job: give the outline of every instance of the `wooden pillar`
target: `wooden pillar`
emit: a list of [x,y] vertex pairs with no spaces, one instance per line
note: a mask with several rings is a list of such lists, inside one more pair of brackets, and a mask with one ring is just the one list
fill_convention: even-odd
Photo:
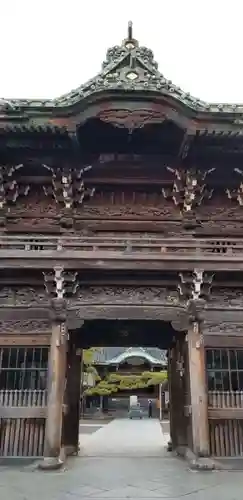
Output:
[[175,403],[175,379],[176,361],[175,354],[176,356],[175,350],[175,346],[173,346],[169,351],[168,367],[169,397],[169,408],[170,430],[170,437],[171,439],[169,448],[175,449],[176,445],[176,426]]
[[190,381],[191,403],[192,440],[193,442],[193,452],[198,456],[209,456],[209,441],[208,418],[208,409],[207,392],[206,377],[205,356],[205,352],[203,338],[200,327],[200,323],[197,321],[193,321],[188,330],[188,344],[189,366]]
[[59,459],[61,453],[62,437],[63,409],[64,396],[66,380],[66,369],[67,347],[68,332],[67,332],[65,308],[65,301],[61,299],[56,299],[53,302],[53,310],[51,344],[49,353],[48,376],[48,392],[47,415],[45,433],[45,438],[44,457]]
[[187,443],[186,434],[185,416],[184,409],[185,402],[184,381],[184,360],[183,351],[184,335],[178,333],[178,339],[176,345],[176,405],[175,409],[176,417],[176,429],[177,439],[176,437],[177,447],[181,447],[181,451],[183,454]]
[[66,393],[65,402],[67,406],[67,411],[64,416],[63,435],[63,444],[65,448],[66,455],[77,454],[79,450],[79,430],[80,408],[80,399],[81,377],[81,350],[76,348],[75,343],[70,342],[67,363],[68,363],[67,370],[67,376]]

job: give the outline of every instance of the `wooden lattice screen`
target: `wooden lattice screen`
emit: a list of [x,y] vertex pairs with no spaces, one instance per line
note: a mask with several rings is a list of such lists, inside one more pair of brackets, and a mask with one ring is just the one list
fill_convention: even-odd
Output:
[[0,349],[0,456],[4,457],[9,456],[18,456],[37,457],[43,455],[45,424],[47,400],[47,378],[48,356],[48,347],[4,347]]

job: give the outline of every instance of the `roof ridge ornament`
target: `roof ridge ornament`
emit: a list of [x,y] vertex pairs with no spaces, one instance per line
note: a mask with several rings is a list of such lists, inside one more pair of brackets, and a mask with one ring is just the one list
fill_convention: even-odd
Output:
[[139,47],[139,43],[138,42],[133,36],[133,22],[131,21],[128,22],[127,35],[127,37],[124,41],[123,39],[122,46],[123,46],[129,51],[131,51],[136,48]]

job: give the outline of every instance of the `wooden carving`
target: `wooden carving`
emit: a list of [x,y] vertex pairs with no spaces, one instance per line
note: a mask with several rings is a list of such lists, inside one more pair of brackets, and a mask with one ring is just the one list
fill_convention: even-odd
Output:
[[52,272],[43,272],[44,284],[47,295],[51,298],[55,298],[63,301],[65,296],[71,296],[76,294],[79,287],[78,274],[77,272],[66,271],[62,266],[56,265]]
[[21,228],[23,232],[24,231],[28,232],[33,230],[35,232],[39,230],[41,232],[42,229],[53,229],[53,232],[55,232],[55,227],[58,228],[59,226],[59,222],[57,219],[49,218],[35,218],[27,217],[23,218],[19,217],[20,218],[15,218],[9,219],[7,225],[7,229],[10,231],[15,231],[19,228]]
[[44,185],[44,191],[47,196],[53,196],[57,204],[64,207],[68,210],[71,210],[74,206],[78,205],[82,205],[84,201],[93,197],[95,192],[95,187],[89,188],[84,184],[84,174],[92,168],[91,164],[82,168],[77,169],[73,168],[56,168],[58,169],[51,168],[52,174],[52,185],[47,187],[47,189]]
[[44,287],[35,289],[30,287],[4,287],[0,289],[0,307],[15,306],[44,306],[48,304],[48,297],[44,289]]
[[234,171],[241,176],[241,180],[238,184],[238,187],[235,189],[226,189],[226,193],[229,199],[236,201],[241,207],[243,204],[243,184],[242,180],[243,172],[241,169],[237,168],[235,168]]
[[82,218],[121,218],[136,219],[140,218],[146,220],[153,218],[162,218],[171,219],[176,218],[180,220],[181,216],[178,208],[175,207],[172,201],[163,199],[162,195],[156,196],[150,196],[145,193],[130,193],[132,194],[122,193],[111,193],[108,197],[107,195],[99,198],[97,193],[93,203],[85,204],[81,208],[78,208],[76,212],[77,216],[82,216]]
[[20,185],[16,179],[14,173],[23,167],[23,164],[18,164],[16,165],[0,165],[0,208],[4,208],[2,207],[9,202],[15,203],[19,196],[27,196],[30,189],[30,185]]
[[[150,109],[140,109],[136,110],[126,109],[107,109],[99,112],[97,116],[101,120],[105,122],[111,123],[116,126],[122,128],[126,128],[131,131],[137,128],[143,128],[147,124],[151,124],[162,123],[165,119],[165,114],[161,111]],[[131,71],[130,74],[132,75],[137,75]]]
[[195,207],[200,206],[203,199],[209,199],[212,197],[213,191],[212,189],[207,189],[205,181],[206,176],[211,173],[214,169],[203,172],[199,170],[194,169],[186,170],[174,168],[168,166],[167,169],[173,174],[174,178],[173,185],[171,189],[162,189],[162,193],[165,198],[170,197],[173,201],[175,205],[179,207],[182,212],[189,212]]
[[50,322],[47,320],[36,319],[22,320],[11,320],[0,321],[0,334],[16,333],[23,334],[30,333],[37,334],[40,332],[50,332]]
[[220,194],[213,194],[212,198],[203,204],[199,207],[197,207],[197,216],[201,219],[218,220],[222,219],[224,220],[228,220],[229,223],[234,223],[236,219],[243,221],[243,213],[241,208],[236,201],[230,201],[227,197],[225,193]]
[[220,335],[239,336],[243,336],[243,324],[241,323],[226,322],[208,323],[206,322],[203,329],[204,330],[204,334],[209,335]]
[[178,305],[178,294],[176,290],[169,290],[165,288],[164,289],[157,287],[145,287],[141,286],[135,287],[131,286],[107,287],[100,287],[81,287],[78,292],[77,298],[73,299],[75,303],[79,302],[82,304],[95,304],[99,305],[109,304],[113,304],[117,305],[122,304],[140,305],[145,304],[156,304],[160,305],[164,304],[171,305]]
[[243,309],[243,287],[233,288],[223,287],[225,288],[212,288],[212,292],[209,299],[208,307],[219,308],[223,308],[227,309],[230,308]]
[[182,272],[179,273],[179,281],[178,286],[180,297],[184,300],[191,301],[208,300],[211,290],[212,283],[214,275],[210,272],[206,272],[201,269],[194,269],[194,271]]
[[27,218],[51,217],[59,215],[60,210],[53,197],[51,196],[45,196],[43,189],[36,189],[32,188],[29,195],[26,198],[20,197],[17,202],[15,206],[11,206],[9,210],[9,215],[26,217]]

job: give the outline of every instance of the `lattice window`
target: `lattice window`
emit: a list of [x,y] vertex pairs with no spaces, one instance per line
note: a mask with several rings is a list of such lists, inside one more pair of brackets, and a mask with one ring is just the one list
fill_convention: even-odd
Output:
[[0,390],[6,389],[11,390],[23,390],[27,389],[38,390],[45,390],[47,383],[48,355],[48,347],[13,347],[9,348],[3,346],[0,350]]
[[239,350],[233,349],[206,349],[206,363],[208,387],[209,391],[239,391],[243,390],[243,349]]

